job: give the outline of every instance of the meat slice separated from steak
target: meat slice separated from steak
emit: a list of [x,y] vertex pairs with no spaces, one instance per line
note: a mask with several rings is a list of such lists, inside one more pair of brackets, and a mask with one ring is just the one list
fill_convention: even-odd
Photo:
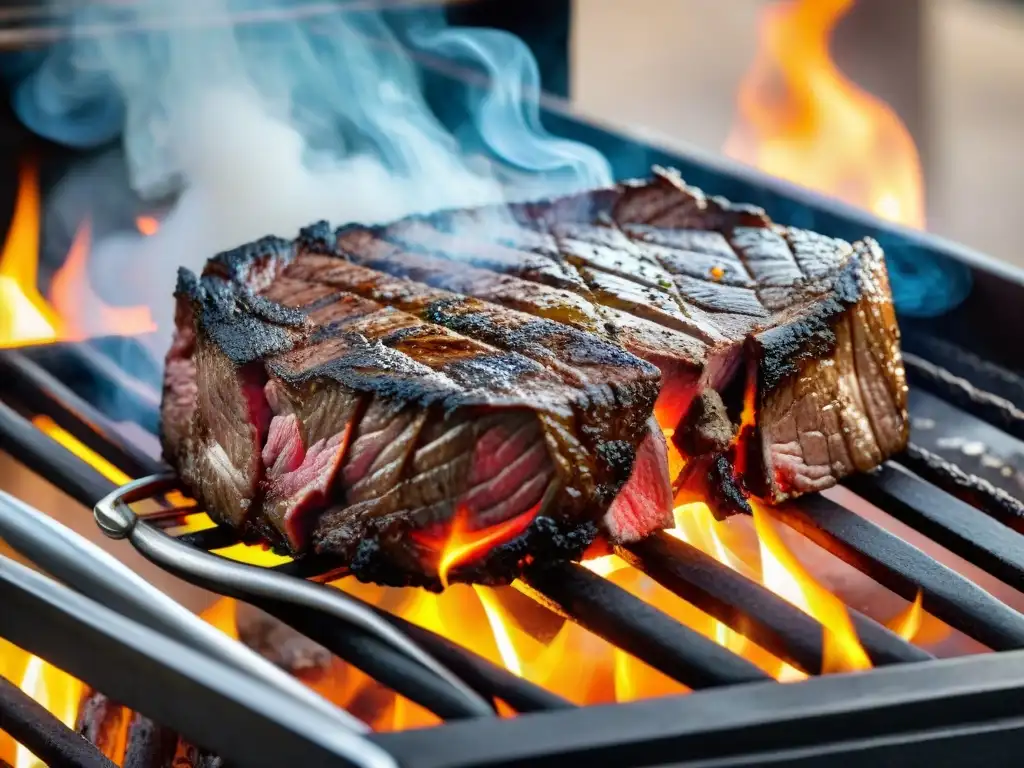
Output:
[[[547,551],[558,557],[578,557],[595,536],[609,507],[631,475],[637,450],[650,442],[649,420],[660,382],[657,369],[598,335],[454,294],[434,295],[430,287],[406,282],[404,301],[383,302],[378,292],[295,278],[285,268],[298,265],[293,244],[270,240],[212,260],[203,278],[181,273],[177,335],[169,360],[164,407],[165,452],[187,486],[217,519],[299,555],[311,547],[337,556],[361,577],[395,584],[435,584],[439,553],[422,542],[443,539],[458,514],[472,530],[484,531],[512,520],[526,520],[513,537],[449,575],[455,579],[507,583],[527,560]],[[661,501],[660,526],[672,520],[668,478],[644,472],[663,486],[646,492]],[[334,256],[330,266],[347,266]]]

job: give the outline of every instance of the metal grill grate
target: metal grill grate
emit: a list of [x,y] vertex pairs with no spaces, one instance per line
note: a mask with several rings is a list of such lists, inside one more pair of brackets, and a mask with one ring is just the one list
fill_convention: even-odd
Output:
[[[1024,648],[1024,617],[969,580],[871,521],[824,497],[815,495],[779,511],[779,520],[904,598],[912,601],[920,590],[924,596],[924,608],[963,633],[998,651]],[[767,679],[758,668],[607,580],[573,563],[529,570],[524,577],[528,594],[543,606],[575,622],[690,688],[712,688]],[[818,622],[761,586],[684,542],[663,534],[617,550],[620,556],[666,588],[799,669],[812,675],[821,670],[823,629]],[[866,500],[1013,587],[1024,585],[1024,540],[1011,534],[986,505],[974,506],[951,496],[894,460],[872,474],[852,478],[846,485]],[[8,399],[21,410],[46,415],[109,461],[129,472],[151,472],[160,466],[123,439],[85,399],[73,393],[27,351],[0,353],[0,366]],[[387,686],[448,720],[467,716],[441,683],[384,643],[292,606],[265,601],[256,604]],[[438,635],[378,609],[373,609],[443,662],[482,695],[503,700],[519,713],[571,708],[566,701]],[[0,445],[86,506],[91,506],[116,487],[96,470],[47,438],[13,407],[0,404]],[[860,638],[875,666],[928,661],[933,657],[861,613],[850,611]],[[314,557],[277,566],[276,570],[298,577],[324,580],[342,575],[329,561]],[[239,542],[235,531],[216,527],[180,536],[180,540],[208,552]],[[197,509],[167,510],[151,518],[155,525],[169,527]],[[948,374],[935,378],[946,386],[962,388],[966,385]],[[44,358],[54,360],[54,350],[44,350]]]

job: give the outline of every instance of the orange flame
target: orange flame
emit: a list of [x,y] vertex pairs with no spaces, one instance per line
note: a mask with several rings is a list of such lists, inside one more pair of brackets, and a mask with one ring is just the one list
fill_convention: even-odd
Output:
[[[83,690],[83,686],[80,682],[36,656],[25,654],[28,659],[18,687],[53,714],[67,726],[74,727]],[[14,768],[37,768],[43,764],[23,745],[17,745],[13,764]]]
[[46,416],[36,416],[32,418],[32,422],[37,428],[56,442],[92,466],[102,475],[117,485],[123,485],[130,481],[131,477],[112,464],[80,441],[76,437],[59,426],[50,418]]
[[41,205],[37,171],[34,165],[25,163],[19,173],[19,187],[11,222],[0,258],[0,348],[86,338],[91,333],[137,334],[153,330],[154,326],[148,307],[117,308],[106,305],[90,290],[86,267],[90,244],[90,224],[84,221],[76,234],[64,265],[54,276],[49,302],[40,293],[38,287],[38,264],[40,248]]
[[53,277],[50,294],[53,305],[66,325],[81,334],[82,330],[96,324],[97,319],[100,328],[130,335],[154,331],[155,327],[149,308],[145,306],[113,307],[106,305],[87,289],[89,282],[87,271],[87,262],[91,244],[91,222],[87,217],[79,226],[63,266]]
[[55,313],[39,293],[37,287],[37,273],[39,245],[40,198],[37,174],[33,166],[25,164],[19,172],[19,191],[3,250],[0,254],[0,347],[52,341],[56,338],[59,321]]
[[923,592],[919,589],[914,601],[903,611],[887,623],[888,628],[909,642],[915,639],[919,634],[924,620],[923,601]]
[[439,546],[435,538],[427,533],[419,533],[416,538],[420,544],[432,550],[440,550],[437,568],[438,576],[442,585],[447,588],[451,571],[459,566],[473,561],[498,546],[509,541],[524,532],[536,516],[540,508],[540,502],[534,507],[513,518],[493,526],[480,530],[471,529],[472,513],[463,506],[458,507],[453,517],[447,539]]
[[830,55],[829,45],[836,23],[853,6],[853,0],[788,0],[771,4],[763,17],[760,52],[742,83],[738,95],[738,120],[723,149],[728,155],[772,174],[869,210],[883,218],[913,227],[925,226],[923,175],[916,147],[905,126],[890,107],[858,87],[842,74]]
[[156,234],[160,228],[160,221],[154,217],[145,215],[141,215],[136,218],[136,227],[140,233],[146,236],[151,236]]
[[823,673],[870,669],[872,665],[858,638],[845,605],[835,596],[817,582],[789,550],[774,526],[769,512],[756,501],[751,500],[755,524],[762,550],[762,564],[765,574],[765,581],[775,592],[819,621],[824,627],[823,650]]

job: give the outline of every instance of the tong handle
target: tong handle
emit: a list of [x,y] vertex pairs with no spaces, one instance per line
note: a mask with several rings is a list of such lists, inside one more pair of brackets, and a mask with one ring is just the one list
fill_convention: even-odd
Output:
[[108,495],[94,509],[96,521],[105,534],[116,539],[127,538],[139,553],[161,567],[198,586],[248,602],[272,601],[315,611],[372,635],[415,662],[446,683],[462,702],[468,716],[495,716],[495,710],[489,702],[403,633],[367,607],[353,600],[339,590],[215,555],[191,547],[147,523],[130,508],[129,504],[178,488],[174,475],[159,475],[137,480]]

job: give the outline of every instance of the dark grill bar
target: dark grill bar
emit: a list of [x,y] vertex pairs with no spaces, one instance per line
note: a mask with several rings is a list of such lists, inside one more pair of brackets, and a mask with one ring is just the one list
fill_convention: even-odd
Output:
[[0,374],[4,379],[4,388],[10,390],[12,395],[34,411],[47,416],[89,448],[131,476],[143,476],[160,472],[162,468],[160,463],[123,439],[108,418],[46,370],[17,349],[0,352]]
[[693,688],[703,688],[769,679],[767,675],[755,666],[709,639],[683,625],[609,581],[574,563],[562,564],[528,571],[523,579],[535,599],[667,675]]
[[924,359],[912,354],[904,354],[904,360],[910,383],[928,391],[986,421],[1020,440],[1024,440],[1024,412],[1011,402],[1001,397],[979,389],[967,381]]
[[4,731],[52,768],[115,768],[115,764],[108,759],[95,747],[73,730],[66,726],[46,709],[6,679],[0,676],[0,731]]
[[919,589],[923,591],[923,605],[926,610],[957,629],[996,650],[1024,648],[1024,617],[969,580],[933,559],[917,548],[860,516],[823,497],[806,497],[799,504],[780,508],[775,513],[781,521],[846,562],[908,600],[914,600]]
[[911,332],[904,334],[902,345],[905,353],[910,352],[918,358],[942,367],[951,375],[968,381],[977,387],[1018,406],[1024,403],[1024,379],[1005,368],[983,359],[977,355],[945,340],[931,336]]
[[[667,588],[783,660],[810,674],[817,674],[822,668],[822,626],[814,619],[762,586],[726,567],[691,545],[661,532],[637,544],[617,548],[617,554]],[[904,640],[864,615],[850,609],[851,617],[860,639],[875,665],[928,660],[932,655]]]
[[984,479],[966,472],[951,462],[934,453],[911,443],[899,459],[899,463],[949,494],[982,511],[1018,533],[1024,533],[1024,504],[1001,488]]
[[[221,754],[230,755],[236,765],[275,768],[285,765],[352,765],[391,768],[394,764],[381,752],[370,749],[361,741],[354,743],[350,734],[339,732],[336,722],[315,711],[277,697],[274,690],[261,682],[123,616],[13,562],[0,559],[0,600],[6,609],[0,612],[0,634],[19,646],[46,659],[77,678],[135,710],[145,710],[150,717]],[[178,702],[200,702],[212,708],[181,706]],[[352,760],[357,745],[364,759]]]
[[846,485],[867,500],[884,509],[891,515],[955,553],[1019,590],[1024,590],[1024,537],[1015,535],[1004,526],[976,509],[918,478],[899,465],[890,462],[869,475],[850,478]]

